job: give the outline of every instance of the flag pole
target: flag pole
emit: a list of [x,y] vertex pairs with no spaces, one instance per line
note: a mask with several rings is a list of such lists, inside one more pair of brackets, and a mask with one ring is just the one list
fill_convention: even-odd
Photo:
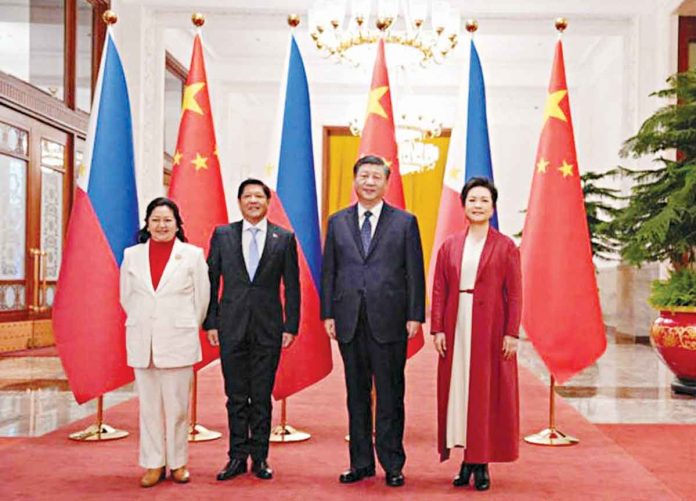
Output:
[[189,428],[188,441],[191,442],[204,442],[219,439],[222,435],[222,433],[217,431],[211,430],[202,425],[197,422],[197,405],[198,381],[197,372],[194,372],[191,393],[191,415]]
[[96,423],[89,426],[84,430],[70,434],[69,439],[77,441],[106,441],[119,439],[127,437],[129,433],[128,431],[116,429],[108,425],[103,422],[103,395],[100,395],[97,400],[97,406]]
[[300,442],[308,440],[311,438],[311,434],[297,429],[287,423],[287,399],[283,398],[281,401],[281,411],[280,424],[273,428],[270,435],[269,441],[275,443],[287,443]]
[[[555,378],[551,374],[550,379],[549,414],[549,427],[535,434],[529,435],[524,438],[525,442],[535,445],[550,446],[571,446],[576,444],[580,441],[572,436],[567,435],[557,429],[556,430],[555,408]],[[568,28],[568,22],[566,18],[560,17],[553,22],[558,33],[559,39],[562,37],[562,33]]]
[[570,446],[575,445],[580,442],[577,438],[567,435],[556,428],[555,409],[555,378],[551,374],[550,379],[549,416],[549,427],[537,433],[524,437],[525,442],[535,445],[550,446]]

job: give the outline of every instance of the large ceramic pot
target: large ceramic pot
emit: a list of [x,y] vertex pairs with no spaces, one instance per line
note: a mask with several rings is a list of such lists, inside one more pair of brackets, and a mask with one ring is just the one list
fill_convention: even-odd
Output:
[[696,307],[677,307],[668,309],[660,309],[660,315],[653,324],[650,335],[651,343],[660,357],[676,376],[676,380],[672,384],[672,388],[675,392],[696,396]]

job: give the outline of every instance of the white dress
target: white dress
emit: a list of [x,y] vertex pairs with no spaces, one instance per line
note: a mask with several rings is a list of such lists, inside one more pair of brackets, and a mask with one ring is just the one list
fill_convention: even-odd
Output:
[[[473,294],[460,292],[454,340],[453,352],[447,413],[446,442],[447,448],[466,447],[469,390],[472,324]],[[474,289],[479,262],[486,238],[477,242],[470,233],[465,240],[462,261],[459,290]]]

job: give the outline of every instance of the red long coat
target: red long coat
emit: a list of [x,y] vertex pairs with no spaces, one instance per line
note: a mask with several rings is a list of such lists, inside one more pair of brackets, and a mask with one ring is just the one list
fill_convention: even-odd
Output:
[[[467,434],[465,462],[472,463],[507,462],[516,460],[519,453],[519,400],[516,356],[506,361],[502,354],[503,335],[518,336],[522,306],[521,279],[519,251],[512,240],[491,227],[481,255],[474,288]],[[440,357],[438,367],[438,447],[442,461],[448,459],[450,451],[446,446],[446,424],[455,331],[458,311],[461,264],[466,232],[460,232],[449,237],[440,248],[437,258],[432,297],[431,333],[444,332],[446,339],[446,357]]]

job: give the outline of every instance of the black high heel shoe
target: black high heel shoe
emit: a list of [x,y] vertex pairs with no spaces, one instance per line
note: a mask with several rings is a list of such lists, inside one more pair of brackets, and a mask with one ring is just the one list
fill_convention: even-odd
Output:
[[462,462],[459,473],[454,479],[452,483],[455,487],[468,486],[470,481],[470,478],[473,472],[473,465]]
[[476,465],[473,472],[474,478],[474,485],[476,489],[480,491],[487,490],[490,488],[490,478],[487,464]]

